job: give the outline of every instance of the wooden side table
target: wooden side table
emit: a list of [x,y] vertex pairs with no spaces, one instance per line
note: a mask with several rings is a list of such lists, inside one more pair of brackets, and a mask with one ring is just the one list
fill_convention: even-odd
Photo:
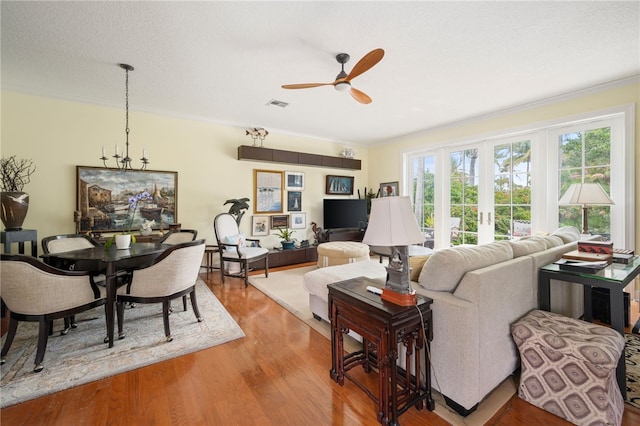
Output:
[[31,229],[21,229],[23,230],[9,231],[2,231],[0,234],[0,241],[3,245],[5,254],[11,253],[11,245],[14,243],[18,243],[19,254],[25,254],[25,242],[31,242],[31,254],[33,257],[37,257],[37,230]]
[[[429,343],[432,339],[432,299],[420,297],[417,306],[405,307],[383,302],[379,296],[366,290],[367,286],[381,287],[375,282],[361,277],[329,285],[329,311],[331,318],[332,363],[331,378],[339,384],[343,386],[345,377],[353,382],[378,404],[378,420],[385,425],[399,425],[398,417],[412,406],[421,409],[426,401],[427,409],[432,410],[436,407],[431,392],[430,363],[427,353]],[[361,365],[368,374],[372,367],[378,369],[378,392],[377,396],[349,374],[350,370]],[[351,330],[363,337],[363,349],[344,356],[343,336]],[[415,365],[415,375],[411,375],[410,369],[403,370],[397,364],[399,342],[406,348],[405,365]],[[420,372],[424,364],[425,380],[423,384]]]

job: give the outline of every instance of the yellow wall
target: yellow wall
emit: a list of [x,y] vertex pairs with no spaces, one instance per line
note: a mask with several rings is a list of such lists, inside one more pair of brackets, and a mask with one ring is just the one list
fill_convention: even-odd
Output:
[[[178,171],[178,220],[184,228],[196,228],[199,237],[206,238],[208,244],[215,243],[212,224],[215,214],[228,211],[229,205],[223,205],[227,199],[246,197],[251,198],[251,210],[246,213],[241,224],[241,230],[249,235],[253,205],[253,169],[305,172],[305,181],[301,210],[307,214],[308,230],[296,230],[295,236],[298,240],[312,238],[310,222],[322,223],[322,200],[325,196],[325,178],[326,174],[355,176],[355,188],[364,188],[367,184],[366,175],[367,149],[355,148],[363,165],[362,171],[308,167],[237,160],[237,146],[253,144],[243,129],[209,123],[130,111],[130,148],[137,167],[145,144],[151,161],[150,170]],[[24,191],[30,193],[30,205],[24,229],[37,229],[39,239],[50,235],[76,232],[72,214],[76,208],[76,166],[101,166],[101,148],[104,144],[108,156],[113,154],[115,144],[124,145],[124,110],[3,91],[1,118],[1,155],[32,159],[38,168]],[[297,137],[285,134],[271,133],[265,141],[265,147],[337,156],[346,145],[329,141]],[[280,244],[276,236],[263,237],[263,245],[268,248]]]
[[[477,140],[478,136],[525,128],[530,125],[572,116],[635,103],[635,127],[640,126],[640,84],[636,79],[626,84],[610,88],[597,93],[589,93],[559,101],[529,108],[522,108],[509,113],[497,114],[493,117],[466,121],[399,138],[390,143],[374,147],[369,150],[369,181],[376,185],[376,182],[400,181],[402,176],[402,154],[453,141],[470,140]],[[640,133],[635,129],[635,171],[640,169]],[[640,197],[637,193],[640,189],[640,173],[635,172],[635,211],[640,212]],[[635,234],[635,247],[640,249],[640,226],[636,219]],[[394,162],[389,162],[393,158],[398,160]],[[402,193],[405,188],[400,188]]]
[[[212,220],[217,213],[229,211],[223,204],[228,198],[249,197],[253,201],[253,169],[301,171],[305,173],[302,211],[307,213],[307,225],[313,221],[322,224],[322,200],[325,196],[325,175],[330,174],[355,176],[355,188],[378,187],[380,182],[401,181],[402,153],[434,145],[501,131],[632,103],[636,105],[636,128],[640,121],[640,84],[636,81],[629,84],[516,111],[442,127],[400,138],[372,148],[355,147],[358,158],[362,160],[363,171],[290,166],[282,164],[236,161],[236,154],[238,145],[250,145],[253,141],[243,133],[245,129],[209,123],[130,111],[130,141],[134,158],[140,158],[142,147],[146,145],[151,161],[150,169],[178,171],[178,221],[186,228],[195,228],[208,243],[214,242]],[[9,92],[2,92],[1,155],[32,159],[38,167],[32,181],[25,189],[31,195],[30,208],[24,227],[38,229],[39,237],[74,232],[73,212],[76,208],[76,165],[101,166],[99,158],[102,144],[110,154],[116,142],[122,147],[124,140],[124,110],[33,96]],[[345,144],[284,134],[270,133],[264,146],[273,148],[337,156]],[[636,132],[635,167],[640,167],[640,132]],[[242,231],[250,235],[251,209],[242,221]],[[270,247],[278,244],[278,239],[272,236],[263,239],[264,246]],[[298,239],[312,237],[311,230],[295,231]],[[635,247],[640,247],[640,226],[636,225]],[[640,187],[640,173],[635,173],[636,193]],[[640,197],[635,197],[636,212],[640,210]]]

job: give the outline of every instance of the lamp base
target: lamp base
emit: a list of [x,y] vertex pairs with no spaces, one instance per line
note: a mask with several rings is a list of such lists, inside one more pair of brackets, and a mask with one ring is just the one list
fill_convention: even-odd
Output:
[[400,293],[387,288],[383,288],[381,299],[394,304],[401,306],[412,306],[417,305],[417,294],[413,293],[414,294]]

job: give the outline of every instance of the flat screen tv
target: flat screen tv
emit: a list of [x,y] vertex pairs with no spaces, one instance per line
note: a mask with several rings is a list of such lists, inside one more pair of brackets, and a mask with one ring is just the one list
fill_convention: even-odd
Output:
[[325,229],[343,229],[347,228],[356,229],[362,229],[366,228],[367,222],[367,204],[366,199],[324,199],[323,212],[323,223]]

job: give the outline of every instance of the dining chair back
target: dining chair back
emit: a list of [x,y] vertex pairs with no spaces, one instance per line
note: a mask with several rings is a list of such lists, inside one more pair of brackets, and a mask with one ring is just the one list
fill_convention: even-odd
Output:
[[[243,277],[245,282],[245,288],[248,284],[248,279],[249,265],[264,259],[264,264],[265,276],[268,277],[268,249],[261,247],[259,239],[250,239],[240,232],[235,218],[230,213],[220,213],[214,219],[214,231],[219,249],[221,278],[223,284],[225,276],[236,276]],[[233,271],[233,265],[237,265],[237,270]]]
[[118,329],[120,338],[124,337],[123,329],[124,307],[124,302],[151,303],[162,303],[165,335],[168,341],[172,341],[169,324],[170,300],[189,294],[196,319],[200,322],[202,319],[197,304],[195,288],[203,258],[205,247],[205,241],[201,239],[174,245],[158,256],[150,266],[133,271],[131,282],[119,288],[117,292]]
[[181,229],[181,230],[169,232],[166,236],[159,241],[160,243],[167,244],[177,244],[185,242],[194,241],[197,236],[197,230],[189,229]]
[[6,340],[1,352],[1,363],[5,362],[5,358],[10,348],[16,333],[18,321],[39,322],[39,333],[34,372],[43,370],[43,362],[47,344],[50,324],[54,319],[65,318],[106,303],[105,289],[96,285],[93,279],[88,272],[61,270],[50,266],[30,256],[1,254],[2,264],[0,270],[0,296],[10,311],[9,327]]

